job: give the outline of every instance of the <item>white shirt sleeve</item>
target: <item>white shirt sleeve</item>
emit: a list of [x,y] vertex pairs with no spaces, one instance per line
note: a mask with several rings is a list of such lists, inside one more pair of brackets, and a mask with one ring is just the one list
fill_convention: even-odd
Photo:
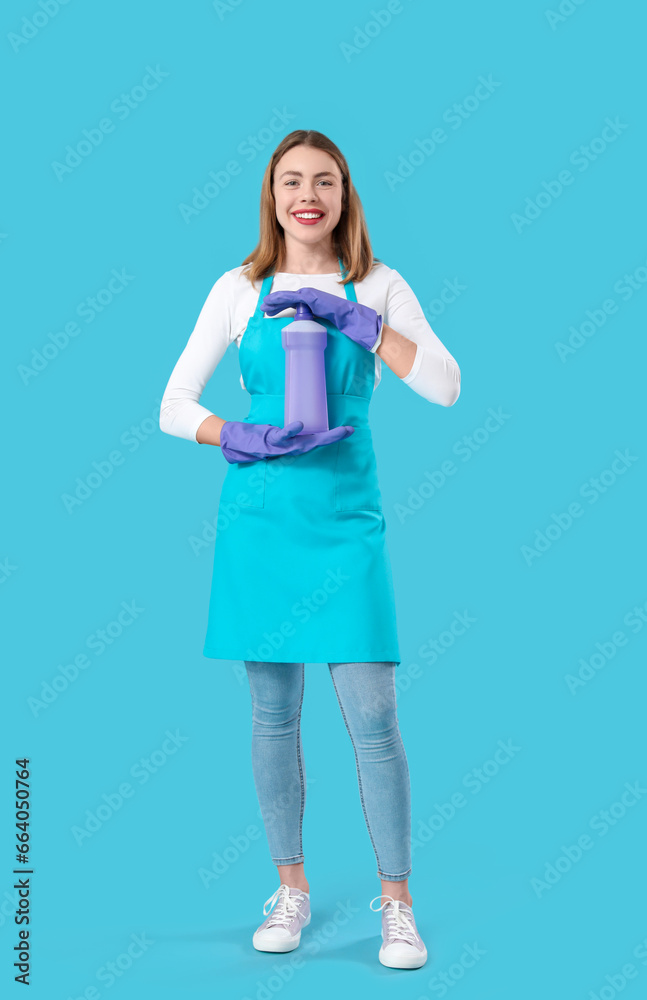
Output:
[[431,328],[413,291],[398,271],[392,270],[387,297],[384,323],[408,339],[416,343],[417,347],[412,367],[409,373],[401,379],[411,389],[431,402],[450,407],[458,398],[460,391],[460,370],[456,361]]
[[194,441],[200,424],[213,413],[199,402],[205,387],[229,345],[233,327],[230,277],[226,272],[216,281],[209,294],[187,343],[173,370],[163,395],[160,410],[160,430],[169,434]]

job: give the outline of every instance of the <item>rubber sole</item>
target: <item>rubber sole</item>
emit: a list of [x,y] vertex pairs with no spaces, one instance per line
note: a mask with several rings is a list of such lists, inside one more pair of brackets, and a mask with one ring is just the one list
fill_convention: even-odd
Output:
[[[291,940],[283,942],[278,942],[272,946],[268,944],[264,945],[258,944],[256,940],[258,931],[253,936],[252,942],[255,949],[260,951],[276,953],[285,953],[296,949],[300,943],[301,931],[299,931],[299,934]],[[307,918],[303,925],[304,928],[311,922],[311,913],[309,913]]]
[[418,955],[412,955],[408,958],[404,958],[397,960],[390,961],[385,958],[383,946],[379,952],[379,961],[385,966],[390,968],[407,969],[414,969],[422,967],[427,962],[427,952],[426,950]]

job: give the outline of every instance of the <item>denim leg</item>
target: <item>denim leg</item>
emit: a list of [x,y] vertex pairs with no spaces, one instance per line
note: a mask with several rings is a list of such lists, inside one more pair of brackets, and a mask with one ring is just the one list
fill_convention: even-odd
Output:
[[411,875],[411,814],[409,769],[397,717],[395,681],[395,663],[376,662],[328,663],[341,711],[355,752],[359,791],[366,824],[376,857],[379,877],[385,880],[402,881]]
[[302,826],[305,803],[305,766],[302,752],[300,724],[304,685],[304,664],[245,661],[252,702],[252,766],[255,785],[272,860],[275,865],[297,864],[305,861],[302,849]]

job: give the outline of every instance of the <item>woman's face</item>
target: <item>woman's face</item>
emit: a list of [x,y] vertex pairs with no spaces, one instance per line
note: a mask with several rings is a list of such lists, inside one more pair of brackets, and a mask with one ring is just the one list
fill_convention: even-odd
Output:
[[[275,166],[273,184],[277,219],[284,230],[286,241],[293,239],[303,244],[312,245],[323,241],[330,242],[330,236],[338,223],[342,212],[342,179],[340,170],[334,158],[322,150],[304,146],[295,146],[286,152]],[[301,213],[315,214],[319,220],[297,218]]]

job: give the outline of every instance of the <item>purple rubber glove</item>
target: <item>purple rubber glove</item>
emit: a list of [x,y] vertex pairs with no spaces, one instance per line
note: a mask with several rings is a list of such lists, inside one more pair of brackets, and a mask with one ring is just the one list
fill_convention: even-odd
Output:
[[241,421],[226,421],[220,430],[220,444],[223,455],[229,463],[246,463],[286,454],[299,454],[309,451],[318,446],[335,442],[347,437],[354,432],[353,426],[343,425],[324,431],[300,434],[304,424],[300,421],[292,421],[283,428],[269,424],[258,424]]
[[374,347],[380,335],[384,319],[373,309],[342,297],[310,287],[303,287],[295,291],[289,290],[280,290],[267,294],[261,304],[261,310],[271,316],[289,307],[295,307],[300,302],[306,303],[315,317],[326,319],[352,340],[369,351]]

